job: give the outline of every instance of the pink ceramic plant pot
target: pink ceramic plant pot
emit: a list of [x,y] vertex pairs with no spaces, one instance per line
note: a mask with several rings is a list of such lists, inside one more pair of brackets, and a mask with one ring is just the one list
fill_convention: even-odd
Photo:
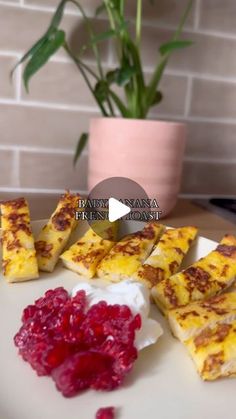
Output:
[[182,168],[182,163],[186,139],[186,125],[179,123],[145,120],[139,120],[115,118],[97,118],[91,120],[90,128],[89,149],[89,168],[88,185],[90,190],[99,182],[107,178],[117,176],[130,178],[140,184],[146,192],[150,199],[156,198],[163,216],[166,216],[174,207],[176,203],[180,185]]

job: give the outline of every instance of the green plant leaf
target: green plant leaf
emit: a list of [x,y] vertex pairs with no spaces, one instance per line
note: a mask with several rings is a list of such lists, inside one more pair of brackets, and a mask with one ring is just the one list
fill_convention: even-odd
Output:
[[28,87],[29,81],[34,74],[41,68],[58,49],[64,44],[65,38],[65,32],[61,30],[57,30],[47,39],[45,41],[37,50],[32,56],[25,68],[23,74],[23,78],[26,90],[28,91]]
[[50,31],[52,29],[57,29],[61,22],[63,15],[65,6],[68,1],[71,1],[69,0],[62,0],[59,4],[53,17],[50,24],[48,31]]
[[120,69],[118,68],[107,72],[106,77],[107,82],[110,86],[112,83],[116,83],[117,79],[117,75],[118,75]]
[[110,71],[106,74],[106,79],[109,85],[110,85],[113,83],[115,83],[120,86],[124,86],[128,84],[131,78],[135,75],[137,71],[135,67],[133,67],[127,65],[122,68],[118,68],[114,70]]
[[107,40],[116,36],[127,26],[127,22],[122,22],[119,27],[115,30],[114,29],[110,29],[101,33],[98,34],[92,37],[92,42],[88,45],[94,44]]
[[97,35],[92,38],[92,42],[93,44],[101,42],[111,38],[115,36],[116,36],[116,31],[111,29],[112,30],[108,30],[101,33]]
[[45,34],[29,49],[16,64],[10,73],[11,77],[18,66],[37,53],[40,48],[45,44],[50,36],[57,28],[61,22],[63,15],[65,5],[69,0],[62,0],[59,5],[55,13],[47,30]]
[[140,91],[145,89],[145,85],[144,77],[141,59],[140,52],[139,48],[133,43],[131,39],[127,42],[127,43],[126,47],[133,64],[137,71],[137,81],[139,85]]
[[37,53],[37,52],[47,40],[47,34],[45,34],[30,48],[16,64],[11,71],[10,75],[12,76],[17,67],[25,61],[32,56]]
[[184,11],[174,35],[174,40],[178,40],[180,35],[181,35],[182,31],[187,20],[189,16],[191,10],[193,6],[195,0],[189,0]]
[[116,105],[119,110],[121,114],[124,118],[131,118],[132,116],[132,115],[129,109],[127,108],[119,97],[116,93],[109,89],[109,94],[112,99]]
[[166,55],[176,50],[182,49],[192,45],[193,43],[192,41],[188,40],[172,40],[172,41],[165,43],[160,46],[159,51],[162,56]]
[[165,57],[162,57],[160,62],[157,67],[149,84],[146,90],[146,98],[145,98],[147,113],[152,104],[155,99],[156,91],[163,75],[165,69],[168,62],[168,56],[163,56]]
[[152,103],[152,106],[159,104],[162,100],[163,99],[163,95],[161,91],[157,91]]
[[[156,91],[164,72],[170,56],[170,52],[174,51],[177,48],[170,48],[165,46],[171,44],[176,46],[180,45],[179,42],[183,42],[179,40],[179,38],[193,5],[193,0],[189,0],[183,14],[181,18],[178,26],[171,41],[161,46],[162,51],[163,55],[161,57],[160,61],[157,65],[150,82],[146,90],[145,98],[144,102],[145,104],[144,115],[147,115],[150,107],[152,106],[153,101],[155,98]],[[188,47],[190,41],[183,41],[188,43]],[[168,50],[168,53],[165,52]],[[183,48],[183,43],[182,46]]]
[[106,8],[105,4],[102,4],[100,5],[96,8],[95,15],[96,16],[100,15],[102,13],[106,10]]
[[120,9],[120,1],[122,0],[110,0],[106,3],[108,3],[108,7],[111,9],[115,9],[117,11],[121,10]]
[[77,144],[77,145],[73,161],[73,165],[75,166],[85,146],[87,142],[89,137],[88,133],[82,133]]
[[98,81],[95,86],[94,92],[99,102],[103,103],[103,102],[107,100],[108,95],[108,91],[109,91],[107,82],[103,80]]
[[130,80],[137,72],[136,68],[134,66],[132,67],[129,66],[119,69],[117,76],[117,84],[120,86],[124,86],[129,83]]

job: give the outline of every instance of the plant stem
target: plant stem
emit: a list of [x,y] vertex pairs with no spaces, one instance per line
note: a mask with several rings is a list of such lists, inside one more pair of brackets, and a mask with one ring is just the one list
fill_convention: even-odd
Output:
[[65,41],[64,48],[68,54],[72,59],[78,67],[92,95],[94,96],[95,100],[99,107],[101,111],[104,116],[108,116],[108,115],[102,103],[99,101],[94,93],[94,92],[93,88],[85,71],[83,67],[83,65],[81,65],[81,61],[74,56],[67,43]]
[[[97,64],[99,73],[102,80],[104,80],[104,75],[102,66],[101,61],[101,59],[98,47],[97,47],[96,43],[93,42],[93,40],[95,37],[95,35],[93,31],[92,26],[89,19],[84,11],[83,7],[75,0],[70,0],[71,2],[77,6],[81,13],[85,21],[90,38],[92,42],[92,45],[93,50]],[[108,96],[107,101],[108,105],[111,115],[114,116],[114,111],[111,103]]]
[[[129,38],[127,41],[127,48],[129,52],[130,58],[131,56],[133,66],[137,69],[137,73],[133,78],[134,82],[135,98],[136,103],[135,107],[139,106],[142,110],[143,104],[143,97],[145,94],[145,81],[143,72],[142,67],[141,60],[138,47],[133,43],[132,39]],[[142,112],[140,109],[140,113],[143,113]]]
[[120,14],[121,16],[124,15],[124,0],[120,0]]
[[114,93],[111,89],[109,89],[109,93],[111,97],[121,113],[121,115],[125,118],[131,118],[132,116],[132,115],[129,110],[123,103],[119,97],[119,96]]
[[[168,53],[162,57],[155,70],[152,78],[150,82],[146,91],[146,99],[145,114],[146,116],[149,110],[152,105],[158,86],[164,71],[169,59],[170,55],[170,53]],[[193,0],[189,0],[189,1],[175,33],[172,39],[177,41],[182,32],[184,26],[189,15],[191,9],[193,5]]]
[[113,17],[112,10],[110,9],[109,2],[108,0],[104,0],[104,2],[108,15],[111,27],[113,30],[117,30],[116,29],[115,21]]
[[185,24],[189,14],[192,8],[194,0],[190,0],[188,3],[187,7],[181,19],[177,29],[176,31],[173,39],[176,40],[180,37],[179,36],[182,32],[183,28]]
[[[103,1],[105,5],[109,20],[110,24],[112,30],[116,31],[117,30],[114,16],[113,15],[113,11],[110,7],[109,4],[109,0],[103,0]],[[122,47],[120,47],[119,43],[116,43],[117,56],[120,63],[121,63],[122,57]]]
[[[129,117],[134,117],[141,112],[137,110],[141,104],[140,95],[141,89],[145,87],[144,81],[138,49],[136,45],[131,38],[129,33],[125,26],[122,31],[119,31],[120,26],[124,23],[124,0],[120,0],[119,9],[118,11],[116,8],[111,7],[109,0],[103,0],[107,11],[111,28],[117,32],[117,57],[120,64],[120,68],[124,68],[124,63],[129,66],[134,65],[137,69],[137,74],[130,81],[129,86],[127,85],[125,89],[126,96],[128,104],[128,108],[124,109],[123,107],[123,117],[128,111]],[[117,97],[115,101],[114,94],[112,98],[118,108],[121,112],[121,107],[119,107]],[[141,35],[141,13],[139,16],[139,23],[140,27],[139,31]],[[139,7],[140,13],[141,11],[141,7]]]
[[152,105],[153,99],[155,96],[157,88],[162,76],[168,61],[169,56],[164,56],[159,63],[157,68],[147,89],[146,105],[144,113],[145,118],[146,117],[150,108]]
[[140,45],[141,37],[141,33],[142,15],[142,0],[137,0],[137,4],[136,21],[136,43],[139,48]]
[[[94,39],[95,35],[94,33],[91,25],[89,19],[84,11],[83,7],[75,0],[70,0],[71,2],[77,6],[81,13],[85,21],[87,28],[91,41]],[[101,65],[101,61],[99,51],[96,44],[93,42],[92,42],[92,46],[97,63],[98,67],[99,73],[103,79],[103,70]]]
[[74,56],[74,57],[86,71],[98,81],[100,80],[96,73],[92,70],[91,69],[88,65],[81,61],[78,57]]

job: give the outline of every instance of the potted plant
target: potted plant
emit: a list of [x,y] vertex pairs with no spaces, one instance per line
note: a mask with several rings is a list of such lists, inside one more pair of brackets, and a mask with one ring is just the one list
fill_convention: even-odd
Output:
[[[138,182],[146,191],[150,198],[157,198],[161,209],[165,216],[174,207],[179,189],[183,156],[185,144],[185,125],[167,121],[155,121],[147,119],[151,108],[161,102],[162,96],[159,85],[165,69],[173,52],[191,45],[191,41],[181,39],[181,33],[192,6],[193,0],[188,1],[187,5],[173,38],[159,47],[159,57],[151,78],[147,83],[145,79],[141,53],[142,21],[142,0],[136,0],[136,19],[134,24],[129,24],[125,15],[125,0],[103,0],[95,14],[106,13],[108,21],[108,29],[101,33],[95,33],[91,21],[87,16],[83,8],[77,0],[61,0],[46,32],[21,59],[17,64],[25,63],[23,79],[27,91],[30,79],[61,47],[68,53],[82,75],[102,114],[102,118],[96,118],[91,121],[89,134],[83,133],[80,138],[75,155],[74,162],[78,159],[89,136],[89,164],[88,185],[90,189],[99,181],[112,176],[121,176],[128,177]],[[75,54],[70,47],[64,31],[60,27],[65,7],[70,2],[75,6],[83,17],[89,40],[87,44],[81,46],[79,54]],[[105,72],[100,55],[100,44],[111,37],[117,56],[117,67]],[[88,48],[92,49],[96,60],[97,69],[91,68],[86,61],[84,54]],[[117,93],[119,87],[125,93],[121,96]]]

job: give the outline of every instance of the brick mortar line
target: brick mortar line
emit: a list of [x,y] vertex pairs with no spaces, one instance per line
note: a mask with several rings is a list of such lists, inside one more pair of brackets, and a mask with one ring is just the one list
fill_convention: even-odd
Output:
[[[16,50],[7,49],[9,50],[1,49],[0,50],[0,56],[5,57],[20,59],[23,55],[26,51],[22,49]],[[73,64],[74,66],[72,59],[67,56],[59,55],[55,55],[50,58],[49,62],[57,63]],[[94,60],[87,58],[84,61],[85,64],[95,67],[97,64],[95,58]],[[107,59],[103,60],[102,58],[102,64],[108,68]]]
[[[213,75],[209,73],[197,73],[193,71],[182,70],[176,69],[168,69],[168,67],[164,74],[166,75],[178,77],[187,77],[191,76],[195,79],[211,81],[222,83],[236,84],[236,77],[221,76]],[[151,74],[153,71],[154,67],[149,66],[145,66],[143,71],[147,74]]]
[[[74,153],[74,151],[72,150],[63,150],[51,148],[47,149],[46,148],[34,147],[30,148],[24,147],[19,146],[19,151],[21,155],[22,151],[23,153],[27,154],[40,154],[55,155],[60,156],[73,157]],[[84,153],[83,154],[84,156]]]
[[0,50],[0,56],[3,57],[14,58],[19,59],[21,57],[21,53],[19,51],[5,50]]
[[20,171],[20,159],[19,150],[15,149],[13,152],[13,162],[11,170],[11,178],[12,184],[16,185],[18,188],[20,185],[19,177]]
[[[194,27],[186,25],[184,32],[196,33],[204,35],[232,40],[236,40],[236,34],[229,32],[220,31],[214,30],[209,30],[201,28],[195,29]],[[21,9],[30,10],[48,13],[53,13],[55,10],[55,8],[48,6],[30,5],[23,3],[23,5],[11,3],[9,3],[3,0],[0,0],[0,6],[2,5],[8,7],[12,7]],[[158,22],[154,22],[143,19],[143,27],[152,27],[158,29],[168,30],[175,31],[177,25],[167,24],[162,24]],[[71,10],[66,10],[65,15],[70,16],[77,16],[81,18],[81,14],[78,11],[74,12],[71,8]],[[107,21],[107,19],[101,16],[97,17],[98,20]],[[93,17],[93,14],[87,13],[88,17]],[[134,18],[129,21],[134,22]]]
[[[236,84],[236,77],[223,76],[206,73],[198,73],[193,71],[174,69],[169,69],[167,68],[164,74],[169,76],[180,77],[186,77],[190,76],[196,79],[213,81],[221,83],[222,82],[232,84]],[[72,61],[68,58],[64,57],[56,56],[51,58],[49,62],[54,63],[58,63],[68,65],[73,65]],[[11,57],[20,58],[23,52],[11,51],[12,50],[6,51],[0,50],[0,57]],[[103,62],[105,70],[110,68],[111,66],[115,66],[115,62],[110,62],[110,56],[107,62],[105,61]],[[144,73],[151,74],[156,66],[144,66]],[[96,62],[91,60],[85,60],[85,63],[93,67],[96,65]]]
[[[30,153],[41,154],[39,153],[53,155],[57,154],[60,155],[73,156],[74,150],[50,148],[41,147],[19,146],[7,146],[0,145],[0,151],[11,151],[21,153],[21,152]],[[185,162],[211,164],[219,164],[221,165],[236,164],[236,158],[218,158],[200,157],[192,155],[185,155],[183,161]],[[88,150],[84,150],[81,157],[88,157]]]
[[[201,199],[201,198],[203,199],[208,198],[206,199],[215,198],[217,194],[202,194],[198,193],[194,194],[186,193],[179,193],[178,197],[182,198],[197,199],[195,198]],[[235,198],[236,196],[236,195],[230,194],[218,194],[223,198],[228,198],[230,197]]]
[[[212,75],[208,73],[198,73],[191,71],[188,72],[186,71],[167,69],[165,73],[167,75],[169,75],[177,77],[186,77],[190,76],[194,79],[218,82],[219,83],[223,83],[236,84],[236,77],[233,77]],[[151,73],[151,68],[149,70]]]
[[200,19],[201,9],[202,7],[201,0],[196,0],[195,14],[194,19],[194,28],[197,33],[199,29]]
[[[44,154],[63,155],[73,157],[74,155],[74,148],[68,149],[61,149],[50,147],[49,148],[43,147],[39,147],[19,145],[9,145],[11,146],[5,145],[0,145],[0,151],[6,151],[19,152],[19,156],[22,152],[25,153]],[[86,149],[82,152],[81,157],[87,158],[88,156],[88,150]]]
[[[55,194],[60,194],[65,192],[65,189],[56,189],[34,188],[14,187],[0,187],[0,192],[14,192],[19,193],[17,192],[26,193],[36,193]],[[78,193],[78,191],[81,195],[85,195],[89,192],[84,190],[78,189],[79,190],[71,189],[69,190],[73,193]]]
[[[45,6],[25,4],[23,0],[19,0],[21,1],[18,3],[10,3],[6,1],[2,0],[0,0],[0,5],[8,7],[22,9],[36,11],[48,13],[52,13],[55,12],[55,7],[49,6]],[[72,12],[67,10],[65,14],[68,15],[76,15],[76,14],[80,16],[80,14],[78,13]]]
[[[55,189],[33,188],[27,188],[21,187],[17,188],[13,187],[0,187],[0,192],[13,192],[19,193],[17,192],[24,193],[32,193],[53,194],[60,194],[64,192],[66,190],[62,189]],[[211,198],[215,197],[215,195],[207,193],[206,194],[202,194],[196,193],[197,194],[184,193],[180,193],[177,195],[181,198],[187,198],[191,199],[202,198]],[[88,194],[88,190],[78,190],[71,189],[71,192],[74,193],[78,192],[82,195],[86,195]],[[224,198],[230,197],[230,196],[235,199],[236,195],[230,194],[232,195],[226,194],[220,194],[221,197],[226,197]]]
[[188,75],[187,86],[185,97],[185,105],[184,114],[185,118],[189,118],[188,117],[190,113],[191,104],[192,100],[193,92],[193,77]]
[[0,105],[10,105],[12,106],[17,105],[17,106],[21,105],[27,107],[38,108],[62,111],[80,112],[87,113],[95,113],[100,114],[100,113],[96,107],[92,107],[84,105],[76,105],[59,103],[53,102],[33,101],[29,100],[29,101],[21,99],[19,102],[15,100],[8,98],[0,98]]
[[222,165],[235,164],[236,166],[236,158],[218,158],[212,157],[214,158],[208,157],[197,157],[191,156],[186,155],[183,161],[189,163],[194,163],[194,162],[198,163],[202,163],[210,165],[213,164]]
[[[196,79],[204,80],[213,81],[221,83],[222,82],[232,84],[236,84],[236,77],[221,76],[215,75],[208,73],[197,73],[193,71],[182,70],[176,69],[169,69],[165,70],[165,75],[176,77],[186,77],[186,78],[190,76]],[[23,53],[15,51],[10,51],[12,50],[6,51],[0,50],[0,57],[5,57],[20,58]],[[71,60],[64,57],[52,57],[50,61],[52,63],[69,64],[69,65],[73,64]],[[150,74],[154,71],[154,66],[144,66],[144,73]],[[96,65],[95,61],[85,60],[86,64],[92,66]],[[109,66],[108,63],[105,69],[107,69],[116,63],[111,62]],[[103,63],[106,65],[106,62]]]
[[[101,116],[101,115],[97,108],[82,106],[77,106],[61,104],[32,101],[25,101],[21,100],[18,102],[15,100],[7,98],[0,98],[0,105],[7,105],[11,106],[39,108],[41,109],[48,110],[72,112],[76,112],[96,114],[95,118]],[[229,118],[209,117],[202,116],[196,115],[190,115],[187,117],[183,114],[184,115],[170,114],[154,113],[150,112],[149,119],[157,119],[157,115],[160,120],[166,119],[173,121],[180,121],[209,123],[218,123],[232,125],[236,125],[236,118]]]
[[[227,118],[211,117],[197,116],[189,115],[187,118],[183,116],[171,115],[158,113],[158,119],[161,120],[174,121],[178,122],[209,123],[217,123],[229,125],[236,125],[236,118]],[[157,114],[150,113],[149,118],[150,119],[157,119]]]
[[[0,151],[5,151],[9,150],[15,152],[15,151],[20,152],[24,152],[29,153],[34,152],[35,154],[40,153],[47,154],[45,153],[52,154],[65,155],[69,156],[73,156],[74,152],[74,150],[73,149],[55,148],[51,147],[47,148],[45,147],[41,147],[18,145],[0,145]],[[84,151],[82,155],[86,152]]]
[[19,104],[21,99],[21,94],[22,76],[22,66],[20,66],[16,69],[15,78],[15,94],[16,100]]
[[[183,31],[183,34],[187,33],[196,34],[207,36],[215,38],[223,38],[223,39],[236,41],[236,34],[234,34],[230,32],[226,32],[208,29],[199,28],[196,30],[192,27],[187,27],[187,25]],[[148,27],[156,29],[164,30],[175,31],[177,25],[171,25],[152,22],[151,21],[147,22],[144,21],[144,27]]]
[[113,45],[111,40],[109,40],[108,47],[108,55],[107,62],[108,68],[112,67],[113,59],[113,49],[112,47]]
[[[96,117],[102,116],[98,108],[94,107],[90,107],[85,105],[75,105],[56,102],[46,102],[34,100],[25,100],[21,99],[18,101],[13,99],[7,98],[0,98],[0,106],[4,105],[28,107],[52,110],[64,111],[69,112],[78,112],[95,114],[95,118]],[[169,120],[171,118],[176,119],[185,118],[184,113],[178,114],[169,114],[168,116]],[[117,112],[117,118],[119,115]],[[156,114],[151,114],[155,116]],[[161,116],[161,114],[157,114],[159,115]],[[235,122],[236,124],[236,117]]]
[[[54,103],[50,103],[31,101],[18,101],[6,98],[0,98],[0,106],[5,105],[21,107],[27,107],[38,108],[46,110],[62,111],[71,112],[78,112],[92,114],[96,114],[95,118],[101,116],[100,112],[95,108],[79,106],[74,107],[70,105],[61,105]],[[149,119],[158,119],[163,120],[180,121],[206,123],[218,123],[230,125],[236,125],[236,118],[228,118],[210,117],[189,115],[187,118],[183,115],[158,113],[158,114],[150,112]]]

